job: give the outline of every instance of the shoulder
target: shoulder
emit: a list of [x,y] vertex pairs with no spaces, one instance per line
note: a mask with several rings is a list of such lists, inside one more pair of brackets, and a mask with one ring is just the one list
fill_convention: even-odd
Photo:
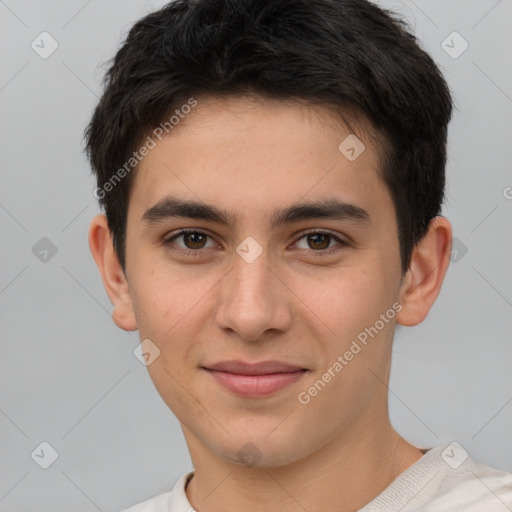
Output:
[[193,470],[182,475],[175,484],[172,490],[158,495],[137,504],[127,509],[122,510],[121,512],[189,512],[193,510],[187,500],[185,490],[186,484],[193,474]]
[[[466,454],[466,459],[459,465],[442,464],[439,475],[437,495],[425,509],[425,512],[432,510],[463,510],[467,512],[480,512],[484,510],[488,512],[500,512],[512,509],[512,473],[483,464],[478,462]],[[443,455],[446,459],[447,452]],[[448,456],[453,452],[449,451]]]
[[473,459],[459,443],[453,442],[427,450],[423,457],[395,479],[385,490],[360,511],[365,512],[450,512],[462,510],[466,512],[506,512],[512,510],[512,473],[480,463]]
[[172,491],[169,491],[139,503],[127,509],[122,510],[121,512],[166,512],[170,511],[169,502],[171,497]]

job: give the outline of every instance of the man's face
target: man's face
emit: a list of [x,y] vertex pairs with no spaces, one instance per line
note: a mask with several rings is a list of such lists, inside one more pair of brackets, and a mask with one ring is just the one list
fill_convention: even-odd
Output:
[[[350,133],[326,109],[283,102],[199,99],[198,106],[142,160],[133,185],[127,222],[126,273],[141,340],[150,339],[161,353],[147,368],[160,395],[181,422],[191,452],[206,448],[216,456],[239,463],[248,455],[260,466],[279,466],[299,460],[326,447],[328,442],[343,438],[347,443],[377,429],[387,413],[387,381],[395,322],[393,304],[399,300],[401,272],[397,228],[392,200],[377,172],[379,164],[375,147],[365,138],[365,150],[352,162],[359,149],[350,138],[340,151],[339,146]],[[251,364],[270,360],[292,365],[305,371],[271,376],[246,377],[207,369],[220,362],[236,360]],[[169,199],[206,204],[225,214],[227,220],[171,216]],[[337,217],[312,215],[311,210],[301,209],[303,215],[278,215],[297,205],[334,202],[346,203]],[[181,227],[196,233],[178,234]]]

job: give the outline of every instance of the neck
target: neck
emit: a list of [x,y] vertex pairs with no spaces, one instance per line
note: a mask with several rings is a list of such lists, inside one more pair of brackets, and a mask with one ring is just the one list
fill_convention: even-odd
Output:
[[[300,510],[335,510],[339,512],[350,512],[358,510],[369,502],[387,487],[395,478],[423,456],[421,451],[408,443],[395,432],[387,418],[380,418],[383,423],[378,431],[366,429],[366,435],[361,435],[361,424],[344,432],[307,457],[287,465],[267,468],[248,467],[232,463],[216,456],[209,450],[187,429],[182,425],[195,469],[194,476],[186,488],[186,495],[191,505],[200,512],[222,512],[240,510],[248,512],[264,510],[286,512],[296,512]],[[374,417],[370,423],[373,427],[377,424]]]

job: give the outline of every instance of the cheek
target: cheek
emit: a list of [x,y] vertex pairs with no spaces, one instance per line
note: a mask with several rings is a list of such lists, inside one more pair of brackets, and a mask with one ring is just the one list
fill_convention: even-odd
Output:
[[376,271],[371,272],[369,264],[363,268],[338,269],[337,276],[333,276],[316,289],[315,293],[309,297],[308,301],[313,309],[337,336],[345,339],[356,334],[361,329],[367,326],[369,322],[374,323],[387,308],[391,306],[388,285],[384,280],[383,276]]
[[216,281],[209,277],[203,277],[195,279],[186,279],[173,272],[148,272],[138,282],[136,290],[136,312],[139,331],[141,339],[149,338],[157,345],[161,352],[160,360],[164,363],[166,368],[171,368],[175,371],[181,371],[180,367],[190,359],[189,354],[197,345],[196,341],[201,339],[201,327],[205,325],[209,304],[211,291]]
[[[368,257],[363,265],[346,269],[339,269],[337,277],[325,282],[311,298],[310,308],[314,311],[318,311],[322,321],[318,328],[318,333],[323,324],[329,326],[329,332],[322,328],[328,335],[317,336],[325,354],[314,378],[328,381],[326,393],[322,392],[317,404],[329,407],[330,400],[336,400],[348,404],[355,398],[365,393],[369,395],[375,384],[375,378],[370,371],[378,375],[384,375],[393,336],[396,310],[392,308],[395,302],[394,289],[390,276],[383,273],[378,257],[372,262]],[[380,317],[388,312],[384,322]],[[331,374],[324,375],[330,368]]]
[[189,388],[190,370],[189,362],[191,359],[189,353],[193,344],[191,340],[199,338],[194,330],[200,322],[194,316],[194,310],[193,305],[197,303],[199,291],[189,291],[193,287],[185,285],[182,281],[159,278],[157,273],[148,272],[137,285],[136,300],[136,312],[141,340],[149,339],[159,348],[159,355],[152,363],[147,366],[148,373],[160,395],[171,409],[181,411],[190,407],[188,396],[183,390]]
[[191,307],[204,287],[200,278],[194,282],[188,281],[177,271],[169,269],[166,265],[161,262],[150,263],[150,255],[142,261],[149,262],[139,266],[136,282],[135,293],[139,312],[145,326],[158,329],[166,325],[171,325],[180,318],[184,316]]
[[138,328],[141,340],[149,338],[163,351],[167,351],[168,345],[167,340],[172,337],[174,324],[179,326],[179,320],[185,316],[185,302],[182,298],[182,293],[179,284],[163,279],[159,279],[154,272],[150,272],[141,276],[132,295]]

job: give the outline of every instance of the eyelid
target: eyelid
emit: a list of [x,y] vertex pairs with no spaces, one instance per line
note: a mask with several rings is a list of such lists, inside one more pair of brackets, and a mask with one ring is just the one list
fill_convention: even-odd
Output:
[[[325,254],[329,254],[336,251],[336,247],[340,248],[351,245],[351,241],[345,239],[339,235],[328,230],[317,228],[312,228],[305,231],[300,231],[296,233],[297,239],[291,246],[295,245],[305,237],[310,234],[316,234],[327,235],[334,239],[338,243],[333,247],[321,250],[305,249],[304,250],[318,255]],[[194,233],[204,235],[214,240],[214,236],[207,231],[197,228],[181,228],[166,235],[162,241],[162,245],[166,246],[170,246],[175,239],[185,234]],[[196,249],[189,249],[178,247],[175,251],[191,254],[202,254],[202,252],[208,250],[208,248]]]
[[[194,228],[182,228],[167,234],[163,237],[162,241],[162,245],[166,246],[170,245],[176,239],[183,235],[193,233],[204,235],[213,240],[215,239],[210,233],[202,229]],[[178,246],[178,250],[198,253],[207,249],[185,249]]]
[[[305,231],[301,231],[296,235],[300,236],[294,244],[295,244],[299,241],[306,236],[310,234],[320,234],[327,235],[331,237],[343,245],[350,245],[351,241],[346,235],[342,235],[329,230],[323,229],[310,229]],[[318,252],[323,252],[321,251],[315,251]]]

